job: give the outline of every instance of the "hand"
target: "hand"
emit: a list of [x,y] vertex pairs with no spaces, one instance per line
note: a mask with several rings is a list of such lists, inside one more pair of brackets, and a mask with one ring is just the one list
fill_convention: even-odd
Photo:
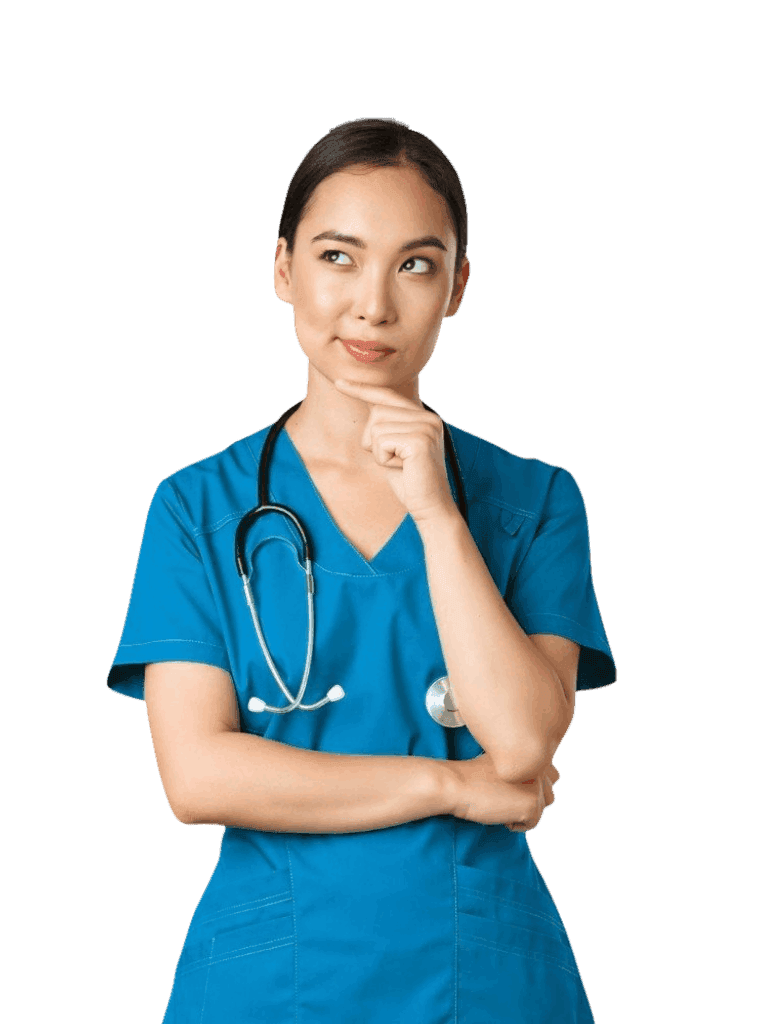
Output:
[[532,823],[528,824],[527,821],[511,822],[505,823],[507,828],[511,831],[528,831],[537,825],[544,810],[547,806],[554,802],[555,797],[551,787],[559,778],[559,773],[551,762],[543,770],[539,777],[520,783],[524,786],[534,786],[533,791],[536,796],[537,802],[534,815],[531,819]]
[[503,824],[511,831],[528,831],[537,825],[546,806],[554,801],[551,785],[559,779],[559,774],[551,763],[534,779],[519,783],[508,783],[498,775],[488,754],[482,754],[477,757],[465,760],[450,760],[442,762],[456,778],[457,785],[451,803],[454,816],[484,824]]
[[362,439],[362,448],[372,452],[378,464],[389,469],[388,480],[393,491],[415,521],[458,512],[452,496],[446,468],[442,421],[437,415],[424,409],[421,403],[402,396],[389,387],[340,380],[334,382],[341,393],[368,403],[370,411]]

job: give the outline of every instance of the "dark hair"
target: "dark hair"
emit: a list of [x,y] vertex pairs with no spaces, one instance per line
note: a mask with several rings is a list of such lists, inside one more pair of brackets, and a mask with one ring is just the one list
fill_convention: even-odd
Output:
[[459,269],[467,247],[467,213],[465,200],[457,173],[445,154],[427,137],[392,119],[359,119],[336,126],[312,147],[301,162],[289,185],[279,227],[279,237],[285,238],[288,252],[293,249],[297,228],[307,205],[320,182],[332,174],[352,165],[364,164],[376,167],[416,165],[429,185],[446,201],[454,224],[457,246],[455,270]]

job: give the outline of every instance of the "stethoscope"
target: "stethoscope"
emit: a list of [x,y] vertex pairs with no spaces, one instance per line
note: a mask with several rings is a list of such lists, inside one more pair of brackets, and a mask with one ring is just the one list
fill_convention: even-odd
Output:
[[[333,685],[323,699],[313,704],[302,704],[313,656],[314,628],[313,594],[315,589],[312,568],[311,548],[307,535],[296,514],[286,506],[268,503],[270,458],[279,432],[287,420],[303,403],[299,402],[284,413],[270,428],[261,454],[258,477],[258,505],[243,516],[238,525],[235,537],[235,557],[237,569],[242,582],[245,596],[260,645],[274,679],[289,702],[288,706],[281,708],[268,705],[259,697],[252,697],[248,703],[248,710],[255,713],[266,711],[284,715],[298,708],[302,710],[316,710],[329,702],[335,702],[346,696],[341,685]],[[275,512],[287,516],[297,528],[302,540],[307,589],[309,635],[306,661],[302,681],[296,699],[292,696],[279,674],[266,645],[253,599],[245,558],[245,545],[248,532],[257,516],[266,512]],[[454,704],[447,675],[438,679],[428,688],[425,698],[426,709],[434,720],[447,727],[460,727],[465,724]],[[448,426],[444,423],[444,445],[456,486],[459,510],[468,523],[466,497],[453,443]],[[422,403],[427,412],[435,412],[428,405]]]

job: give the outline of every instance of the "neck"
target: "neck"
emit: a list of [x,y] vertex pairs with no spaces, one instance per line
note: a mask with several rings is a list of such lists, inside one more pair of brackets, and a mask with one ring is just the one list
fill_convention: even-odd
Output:
[[[300,407],[288,420],[284,428],[303,456],[330,462],[354,469],[375,469],[377,465],[373,453],[360,447],[372,407],[367,402],[349,397],[335,388],[333,382],[309,364],[307,394]],[[418,402],[418,376],[393,387],[398,394]]]

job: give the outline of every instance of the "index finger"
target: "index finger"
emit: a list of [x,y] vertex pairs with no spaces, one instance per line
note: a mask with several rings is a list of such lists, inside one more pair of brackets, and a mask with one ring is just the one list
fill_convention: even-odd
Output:
[[380,404],[394,407],[421,410],[421,403],[417,404],[414,400],[402,396],[392,389],[384,386],[361,383],[340,378],[335,381],[335,385],[343,392],[347,392],[350,396],[358,398],[372,404]]

